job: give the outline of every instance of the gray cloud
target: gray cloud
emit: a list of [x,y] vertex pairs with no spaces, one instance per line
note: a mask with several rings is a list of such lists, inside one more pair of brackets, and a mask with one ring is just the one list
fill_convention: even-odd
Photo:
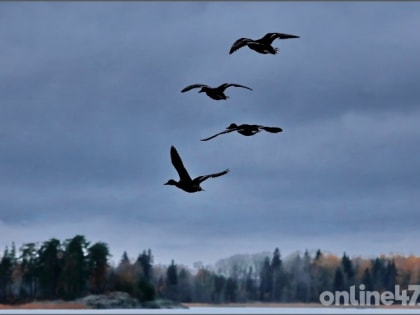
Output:
[[[89,240],[108,241],[116,258],[126,249],[132,255],[151,247],[158,262],[167,263],[173,258],[187,264],[197,260],[210,262],[230,254],[271,250],[277,245],[285,252],[313,248],[367,255],[400,250],[410,253],[415,250],[413,239],[418,237],[419,178],[420,100],[417,86],[420,46],[417,38],[419,3],[236,3],[232,2],[184,3],[67,3],[50,2],[46,3],[0,3],[0,201],[1,247],[14,242],[43,241],[50,237],[65,238],[84,232]],[[190,194],[162,184],[170,178],[178,179],[170,162],[169,147],[175,145],[192,177],[230,168],[230,174],[203,182],[205,192]],[[281,49],[277,56],[260,55],[245,47],[229,56],[229,47],[239,37],[259,38],[268,32],[282,32],[300,35],[301,39],[277,40],[273,44]],[[278,134],[261,133],[250,138],[232,132],[204,143],[199,140],[222,130],[232,123],[252,123],[282,127],[284,131]],[[233,87],[226,90],[229,100],[217,102],[194,90],[181,94],[181,88],[193,83],[217,84],[232,82],[252,87],[253,91]]]

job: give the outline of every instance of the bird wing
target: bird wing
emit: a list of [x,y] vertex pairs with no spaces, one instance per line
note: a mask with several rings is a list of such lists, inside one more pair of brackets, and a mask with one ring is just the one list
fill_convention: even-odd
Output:
[[258,41],[263,43],[266,44],[271,44],[276,39],[284,39],[297,38],[301,38],[298,36],[289,34],[281,33],[267,33],[265,36],[258,40]]
[[253,40],[248,38],[241,38],[237,40],[233,43],[233,44],[230,49],[229,54],[231,54],[237,50],[245,46],[250,42],[253,42]]
[[226,174],[231,170],[227,169],[221,172],[207,175],[205,175],[196,177],[193,181],[196,182],[201,183],[209,178],[213,178],[221,176]]
[[262,129],[268,132],[275,133],[281,132],[283,131],[282,128],[276,127],[267,127],[261,126],[261,130]]
[[236,130],[237,129],[227,129],[214,135],[210,137],[203,139],[199,140],[202,141],[207,141],[216,137],[219,135],[229,133]]
[[177,171],[181,180],[191,181],[191,178],[184,166],[182,161],[175,147],[173,146],[171,146],[170,154],[171,156],[171,161],[173,165]]
[[235,87],[240,87],[245,88],[251,90],[253,89],[246,86],[238,84],[232,83],[225,83],[221,85],[217,88],[220,89],[225,90],[227,88],[232,86]]
[[209,87],[208,85],[202,84],[194,84],[187,86],[180,91],[183,93],[192,89],[202,87]]

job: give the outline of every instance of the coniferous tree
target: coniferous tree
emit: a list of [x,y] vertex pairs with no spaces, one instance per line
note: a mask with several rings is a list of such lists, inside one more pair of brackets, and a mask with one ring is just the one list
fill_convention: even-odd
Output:
[[174,300],[178,300],[177,294],[178,276],[177,267],[172,259],[171,264],[167,269],[166,278],[166,296],[170,299]]
[[380,258],[373,259],[371,273],[372,277],[374,290],[380,292],[384,290],[385,288],[385,280],[386,274],[385,267],[385,263],[384,259]]
[[38,260],[37,251],[38,251],[36,243],[27,243],[22,246],[20,250],[21,252],[20,261],[21,259],[22,280],[20,292],[23,297],[27,297],[31,299],[35,298],[37,292],[38,282],[38,265],[37,267]]
[[86,290],[86,281],[88,273],[88,267],[85,252],[87,252],[88,243],[83,235],[77,235],[69,240],[68,239],[65,248],[63,260],[63,271],[61,275],[61,282],[63,293],[63,298],[68,299],[74,299],[83,295]]
[[272,285],[271,300],[277,302],[281,301],[283,295],[287,294],[288,285],[287,276],[282,267],[282,262],[279,249],[277,247],[274,251],[272,259],[270,269],[271,267]]
[[150,249],[148,249],[147,253],[145,250],[139,255],[137,259],[137,263],[141,266],[142,271],[145,278],[148,282],[152,280],[152,274],[153,258],[152,253]]
[[88,269],[89,287],[91,292],[95,294],[99,294],[104,293],[106,286],[106,278],[108,266],[108,258],[110,255],[108,245],[102,242],[99,242],[94,244],[88,248],[88,252],[87,259]]
[[342,269],[344,277],[344,288],[348,291],[349,287],[355,284],[355,273],[351,259],[344,253],[341,262]]
[[388,261],[385,273],[384,286],[385,284],[385,290],[389,291],[394,292],[395,288],[395,286],[397,283],[396,278],[397,280],[397,268],[396,268],[394,260],[393,259],[389,261]]
[[226,278],[222,275],[214,275],[213,280],[214,278],[214,289],[212,299],[215,303],[221,303],[225,302],[224,290],[225,288],[226,282]]
[[269,258],[267,257],[266,257],[263,264],[260,276],[260,300],[263,301],[270,301],[272,297],[272,287],[273,283],[272,278],[272,271]]
[[304,255],[302,259],[302,271],[299,272],[298,276],[298,283],[296,295],[297,300],[303,302],[309,302],[311,298],[310,295],[312,282],[311,267],[311,257],[308,251],[309,250],[305,250]]
[[0,261],[0,302],[9,302],[12,297],[12,282],[13,262],[13,258],[7,246]]
[[60,278],[63,266],[63,255],[61,243],[58,239],[52,238],[42,244],[38,251],[37,273],[38,277],[40,294],[42,298],[53,299],[58,297],[59,279]]
[[232,303],[236,302],[236,298],[237,282],[234,278],[230,277],[226,280],[225,295],[225,301],[229,303]]
[[245,287],[246,291],[246,301],[254,301],[258,300],[258,290],[253,274],[253,268],[250,266],[247,274]]
[[374,289],[371,273],[369,268],[365,268],[361,281],[362,282],[360,283],[365,285],[365,290],[368,291],[373,291]]
[[125,292],[132,295],[135,289],[136,277],[133,266],[130,261],[130,260],[126,251],[124,251],[121,259],[116,269],[115,274],[115,290]]
[[334,279],[334,291],[343,291],[345,288],[345,281],[343,272],[341,268],[339,267],[337,267],[335,272]]

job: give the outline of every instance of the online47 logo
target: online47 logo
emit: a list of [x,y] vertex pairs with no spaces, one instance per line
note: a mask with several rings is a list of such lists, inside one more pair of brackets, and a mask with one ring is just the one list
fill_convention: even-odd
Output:
[[358,288],[358,292],[356,294],[356,286],[351,286],[348,291],[337,291],[333,292],[329,291],[325,291],[320,294],[320,303],[328,306],[333,304],[338,305],[369,306],[373,305],[377,306],[382,305],[391,305],[395,303],[405,306],[413,306],[420,305],[418,302],[420,295],[420,285],[408,285],[408,289],[401,290],[399,285],[394,285],[394,292],[390,291],[385,291],[381,292],[377,291],[365,291],[365,285],[361,284]]

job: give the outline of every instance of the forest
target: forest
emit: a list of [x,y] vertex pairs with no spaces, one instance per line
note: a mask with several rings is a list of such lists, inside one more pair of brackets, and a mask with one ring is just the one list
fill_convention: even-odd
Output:
[[303,253],[297,252],[283,259],[278,248],[266,254],[235,255],[218,261],[214,266],[205,266],[198,262],[193,268],[176,264],[173,260],[167,265],[155,265],[151,249],[141,250],[135,259],[130,259],[126,251],[115,266],[109,263],[110,250],[107,244],[102,242],[91,243],[82,235],[77,235],[63,241],[53,238],[41,243],[25,243],[16,250],[15,243],[5,248],[0,260],[0,303],[7,304],[22,303],[37,300],[73,300],[91,294],[99,294],[115,291],[126,292],[142,301],[154,300],[160,298],[187,303],[197,302],[204,303],[267,302],[288,302],[319,303],[319,297],[322,291],[348,291],[351,286],[363,284],[368,291],[394,291],[394,286],[398,284],[403,289],[407,289],[408,285],[420,284],[420,257],[395,255],[372,258],[350,257],[344,253],[341,257],[318,250],[311,254],[307,249]]

